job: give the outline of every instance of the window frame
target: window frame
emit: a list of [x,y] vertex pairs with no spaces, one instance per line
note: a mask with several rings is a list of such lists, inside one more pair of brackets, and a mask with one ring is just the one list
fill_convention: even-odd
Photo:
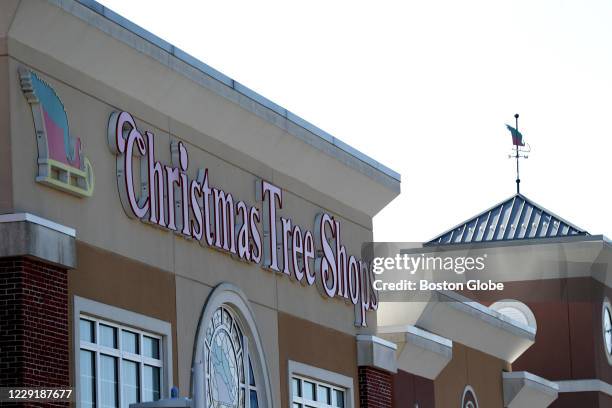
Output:
[[606,343],[605,321],[606,315],[607,310],[612,318],[612,305],[607,297],[605,297],[602,302],[601,317],[600,322],[601,320],[602,340],[603,348],[609,365],[612,365],[612,353],[608,349]]
[[[353,378],[337,373],[295,361],[288,360],[288,406],[292,408],[294,400],[292,386],[292,379],[295,377],[303,381],[305,380],[316,384],[315,393],[318,393],[318,385],[322,385],[331,388],[333,402],[333,390],[336,389],[343,391],[345,396],[344,408],[354,408],[354,382]],[[326,408],[331,406],[317,401],[309,401],[308,405],[317,408]],[[304,397],[299,397],[301,401],[300,404],[305,408],[306,403],[302,401]],[[310,402],[317,403],[312,405]]]
[[[196,375],[192,376],[190,387],[191,395],[207,398],[206,372],[204,354],[204,343],[207,329],[214,312],[221,306],[229,308],[235,315],[243,334],[249,341],[245,343],[250,350],[251,360],[256,381],[259,408],[270,408],[274,406],[272,400],[272,391],[268,368],[266,355],[258,328],[255,322],[255,318],[247,297],[236,285],[227,282],[223,282],[216,286],[209,295],[203,307],[198,324],[194,346],[192,361],[192,367],[196,368]],[[202,381],[196,378],[201,375]]]
[[473,397],[475,405],[475,407],[473,408],[479,408],[479,405],[478,398],[474,389],[471,385],[466,385],[463,391],[460,404],[460,408],[466,408],[467,405],[465,399],[467,394],[470,393]]
[[[73,343],[75,395],[76,406],[80,408],[80,349],[95,352],[96,370],[99,371],[99,353],[118,358],[118,399],[120,408],[122,403],[122,386],[121,382],[122,368],[121,360],[136,362],[140,364],[139,376],[142,385],[144,365],[147,365],[160,368],[160,398],[169,398],[173,378],[172,343],[172,328],[170,323],[134,312],[80,297],[74,295],[73,304],[72,322],[73,332]],[[124,351],[120,347],[122,340],[121,331],[122,329],[139,334],[139,350],[142,354],[143,335],[160,340],[160,359],[155,359]],[[99,325],[104,324],[117,329],[117,342],[118,350],[97,344],[84,341],[82,347],[80,336],[80,318],[95,322],[95,341],[99,340]],[[99,406],[99,402],[98,376],[96,376],[96,405]],[[141,385],[140,390],[142,396],[143,389]]]

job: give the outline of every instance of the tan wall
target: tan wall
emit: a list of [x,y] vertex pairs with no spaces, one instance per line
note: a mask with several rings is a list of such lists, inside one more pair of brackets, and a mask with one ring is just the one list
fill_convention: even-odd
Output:
[[[275,407],[280,405],[282,388],[286,385],[286,362],[288,358],[349,375],[356,380],[355,309],[343,301],[324,299],[315,287],[305,287],[279,274],[271,273],[254,264],[248,264],[169,232],[127,217],[121,205],[116,182],[116,159],[107,146],[107,123],[112,111],[121,110],[132,112],[140,129],[156,133],[156,160],[170,165],[170,141],[184,141],[190,156],[189,177],[194,178],[198,168],[208,168],[210,184],[251,205],[263,205],[255,201],[255,181],[261,177],[283,188],[283,208],[278,214],[313,232],[315,216],[324,210],[341,221],[343,242],[350,254],[359,255],[362,243],[372,240],[372,219],[362,209],[375,207],[377,190],[385,198],[390,189],[312,146],[241,106],[173,71],[165,64],[111,38],[100,30],[44,1],[22,1],[14,16],[7,43],[9,54],[3,67],[0,59],[0,85],[7,84],[10,107],[10,135],[12,168],[3,173],[13,185],[13,210],[31,213],[76,229],[78,242],[78,269],[69,272],[69,293],[170,322],[173,328],[174,380],[183,395],[188,395],[194,340],[202,308],[212,288],[222,282],[231,282],[244,291],[250,302],[265,350]],[[78,198],[35,183],[37,150],[31,110],[20,89],[18,67],[29,67],[54,88],[66,108],[71,133],[83,141],[83,154],[91,161],[95,176],[95,190],[91,198]],[[317,336],[330,341],[334,350],[294,349],[279,344],[295,334],[294,328],[308,332],[299,344],[310,347]],[[345,197],[361,195],[372,203],[361,206]],[[262,152],[261,141],[276,140],[276,149]],[[239,142],[252,149],[251,156],[235,146]],[[266,155],[277,160],[273,167],[260,158]],[[277,161],[281,151],[290,154],[284,163]],[[9,125],[0,108],[0,127]],[[304,169],[302,177],[296,177],[295,169]],[[45,30],[32,28],[45,21]],[[370,313],[369,322],[374,326],[376,317]]]
[[280,385],[281,407],[288,408],[289,404],[288,385],[288,361],[291,360],[327,370],[352,378],[353,382],[355,407],[359,407],[357,359],[357,349],[355,337],[347,335],[338,331],[322,327],[305,320],[293,317],[284,313],[278,313],[278,351],[280,367]]
[[2,43],[4,39],[0,38],[0,87],[3,91],[0,94],[0,190],[3,194],[0,194],[0,213],[8,213],[12,212],[13,205],[12,194],[13,196],[12,179],[11,141],[10,134],[9,96],[9,94],[3,90],[9,89],[9,69],[8,58],[2,51]]
[[[53,86],[65,105],[72,133],[83,140],[85,154],[93,165],[96,181],[94,195],[89,198],[77,198],[47,187],[35,182],[37,150],[31,111],[20,90],[17,69],[24,65],[11,57],[9,64],[9,82],[11,102],[11,114],[12,158],[21,158],[13,163],[14,200],[16,210],[30,212],[59,223],[76,228],[79,240],[88,244],[213,287],[223,280],[235,283],[246,292],[249,299],[260,304],[296,315],[353,334],[354,309],[340,301],[324,301],[315,287],[304,287],[283,277],[277,277],[257,266],[235,261],[229,256],[199,245],[195,241],[183,239],[168,231],[128,218],[120,203],[116,181],[116,162],[107,145],[106,137],[108,116],[118,107],[142,114],[135,119],[142,130],[150,130],[156,134],[156,156],[159,161],[170,163],[170,140],[184,140],[187,144],[190,161],[189,175],[194,179],[198,167],[208,168],[211,185],[232,194],[236,200],[243,200],[250,205],[263,205],[255,201],[255,181],[259,178],[270,180],[283,188],[283,208],[277,215],[291,218],[295,224],[314,232],[314,220],[318,212],[326,211],[338,218],[342,226],[342,240],[351,254],[359,255],[362,243],[372,239],[371,221],[358,217],[348,218],[356,213],[296,181],[280,175],[261,164],[249,169],[249,160],[231,162],[227,157],[237,159],[239,154],[226,148],[222,159],[218,154],[220,148],[207,144],[211,139],[182,127],[182,133],[175,133],[171,120],[151,111],[146,107],[111,91],[111,103],[92,97],[45,74],[46,65],[35,71]],[[188,137],[202,142],[196,146],[182,137]],[[155,127],[150,122],[164,122],[164,128]],[[215,155],[206,148],[216,149]]]
[[[77,241],[77,250],[78,268],[68,271],[69,318],[70,338],[73,342],[72,329],[72,299],[77,296],[125,309],[168,322],[172,325],[172,336],[176,340],[177,332],[177,320],[174,275],[149,266],[145,264],[128,259]],[[173,370],[175,382],[178,367],[177,360],[177,342],[173,341]],[[71,380],[73,380],[74,358],[71,352]],[[69,350],[75,350],[72,343]]]
[[490,408],[503,407],[502,371],[505,367],[505,363],[501,360],[455,342],[453,342],[453,358],[436,379],[434,383],[436,407],[444,408],[459,407],[464,389],[466,385],[471,385],[475,392],[480,406]]

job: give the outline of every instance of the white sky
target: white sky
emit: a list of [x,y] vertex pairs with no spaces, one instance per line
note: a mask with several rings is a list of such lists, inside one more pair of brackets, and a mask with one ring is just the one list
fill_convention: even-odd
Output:
[[515,193],[514,161],[507,159],[512,140],[504,124],[513,124],[513,113],[520,112],[519,128],[532,149],[529,159],[521,162],[521,193],[590,233],[612,235],[612,2],[604,0],[512,0],[348,1],[226,0],[222,1],[98,0],[106,6],[402,174],[402,194],[375,218],[375,238],[380,241],[425,241]]

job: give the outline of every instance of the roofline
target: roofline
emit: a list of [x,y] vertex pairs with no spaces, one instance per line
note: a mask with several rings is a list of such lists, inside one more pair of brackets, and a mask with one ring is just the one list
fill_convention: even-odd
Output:
[[197,70],[223,84],[251,100],[257,104],[271,110],[293,123],[371,167],[376,170],[401,183],[401,175],[393,170],[316,126],[238,82],[196,58],[122,16],[94,0],[75,0],[80,4],[95,12],[171,55]]
[[[548,210],[547,208],[536,203],[519,192],[499,202],[476,215],[472,216],[448,229],[441,233],[426,241],[425,242],[432,245],[436,244],[443,245],[458,245],[453,243],[440,244],[433,241],[438,239],[456,229],[462,226],[468,222],[485,214],[498,207],[502,204],[518,196],[523,199],[534,207],[538,207],[546,212],[550,215],[558,219],[570,227],[588,235],[587,231],[574,225],[563,218]],[[534,239],[547,239],[546,237],[544,238],[530,238],[514,239],[514,241],[522,241]],[[498,240],[496,241],[481,241],[484,242],[502,242],[507,240]],[[583,236],[582,234],[577,236]]]
[[[463,243],[449,243],[425,242],[422,248],[431,248],[443,250],[455,250],[463,248],[480,248],[503,247],[518,246],[539,245],[563,243],[586,242],[599,242],[612,248],[612,242],[604,235],[571,235],[573,236],[549,237],[532,238],[518,239],[509,239],[493,241],[483,241]],[[405,250],[401,253],[407,252],[409,250]],[[414,252],[418,252],[416,248]]]

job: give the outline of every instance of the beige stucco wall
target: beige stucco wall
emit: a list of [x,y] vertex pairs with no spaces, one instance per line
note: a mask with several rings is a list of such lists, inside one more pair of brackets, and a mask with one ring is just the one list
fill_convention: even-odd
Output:
[[[352,334],[354,310],[338,301],[324,301],[314,287],[304,287],[263,270],[256,265],[248,265],[170,233],[127,217],[120,203],[117,190],[115,157],[106,145],[107,122],[111,113],[119,109],[132,111],[140,128],[156,134],[156,158],[170,164],[170,140],[181,140],[187,144],[190,160],[189,176],[194,178],[198,167],[208,168],[211,185],[223,189],[251,205],[262,205],[255,201],[255,179],[268,179],[283,189],[283,208],[278,215],[291,218],[304,229],[313,230],[316,213],[327,211],[341,220],[343,241],[351,253],[359,254],[361,243],[371,239],[371,218],[329,196],[316,191],[304,183],[273,170],[267,165],[220,143],[219,139],[234,137],[252,143],[265,134],[277,133],[281,130],[221,97],[182,78],[178,78],[154,60],[142,62],[143,56],[46,2],[25,1],[20,4],[11,28],[8,84],[10,91],[12,156],[14,160],[12,177],[15,210],[30,212],[74,228],[80,241],[145,263],[212,287],[222,281],[234,282],[245,291],[249,299],[271,308],[282,310]],[[72,133],[83,140],[84,154],[92,163],[96,179],[94,195],[90,198],[77,198],[35,183],[37,152],[31,111],[20,89],[17,70],[21,65],[31,68],[52,85],[65,105]],[[69,42],[76,32],[93,48],[99,49],[101,54],[114,52],[121,65],[111,68],[105,61],[91,60],[87,67],[79,66],[77,70],[59,61],[69,62],[74,50],[56,43]],[[178,118],[185,112],[201,117],[203,124],[199,132],[156,109],[162,102],[147,94],[163,88],[168,96],[180,88],[185,92],[171,103]],[[112,72],[114,77],[127,77],[138,83],[137,89],[146,91],[139,102],[109,85],[88,80],[88,76],[101,70],[106,74]],[[57,36],[53,42],[37,37],[22,27],[33,21],[50,21],[50,37]],[[159,83],[156,76],[163,73],[167,80]],[[36,44],[38,51],[27,46],[28,41]],[[196,97],[207,104],[193,104]],[[284,134],[283,140],[296,138]]]
[[[335,330],[350,338],[355,334],[353,306],[342,301],[323,298],[315,286],[305,287],[280,274],[271,273],[257,265],[240,262],[225,254],[128,217],[121,206],[116,181],[116,161],[107,144],[107,121],[112,112],[122,110],[132,112],[139,128],[156,134],[156,160],[170,165],[170,141],[183,141],[187,146],[190,162],[189,175],[193,180],[199,167],[208,168],[210,186],[220,188],[250,205],[263,206],[255,200],[255,181],[261,178],[271,181],[283,189],[283,208],[276,217],[289,217],[304,230],[314,231],[315,216],[324,210],[341,221],[342,241],[350,254],[359,255],[362,243],[372,239],[372,214],[365,212],[381,204],[380,194],[394,196],[385,185],[310,146],[277,126],[235,103],[175,72],[166,65],[112,38],[96,28],[43,0],[24,0],[5,3],[12,5],[11,24],[0,21],[0,30],[8,30],[8,38],[0,38],[0,51],[6,49],[8,56],[0,56],[0,85],[9,92],[0,94],[0,117],[1,167],[0,186],[8,190],[0,202],[1,212],[28,212],[76,229],[81,253],[88,256],[71,275],[71,294],[148,313],[171,322],[175,331],[175,380],[185,396],[189,385],[193,344],[202,308],[212,288],[222,282],[231,282],[244,291],[254,311],[265,349],[275,406],[280,406],[278,315],[284,313]],[[95,176],[95,190],[91,198],[77,198],[35,182],[37,150],[31,110],[20,88],[18,73],[20,67],[30,68],[55,89],[66,109],[71,133],[83,141],[83,154],[91,161]],[[168,309],[176,315],[170,318],[147,304],[141,292],[137,298],[126,301],[131,290],[141,290],[133,279],[145,279],[149,270],[155,270],[155,277],[170,293],[152,292],[150,302],[157,304],[159,295],[175,304]],[[98,280],[104,284],[88,289],[88,284]],[[111,291],[126,282],[130,285],[115,293]],[[277,160],[272,164],[261,159],[266,156]],[[276,147],[272,150],[261,151],[271,143]],[[375,317],[370,313],[369,324],[375,325]]]

